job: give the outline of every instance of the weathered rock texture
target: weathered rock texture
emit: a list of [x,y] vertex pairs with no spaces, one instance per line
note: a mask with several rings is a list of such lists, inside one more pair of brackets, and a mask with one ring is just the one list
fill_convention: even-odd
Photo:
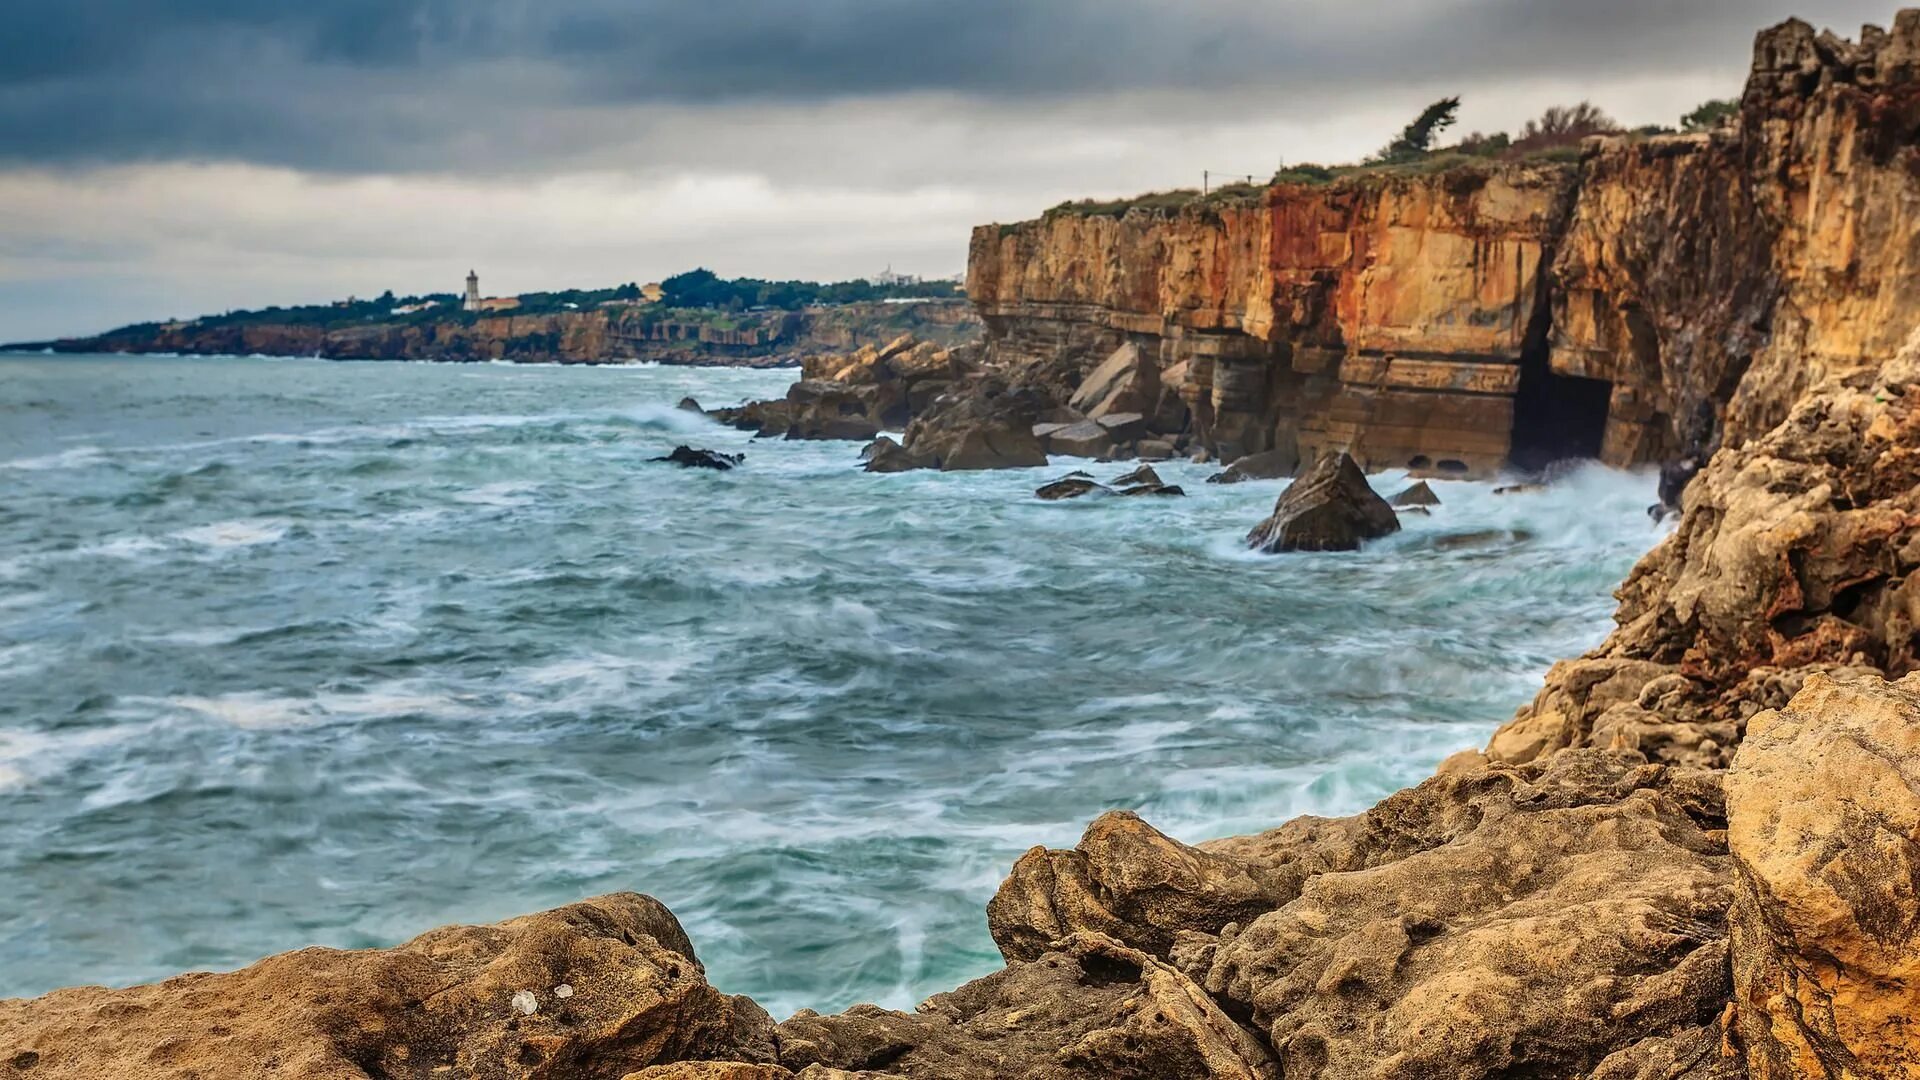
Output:
[[1368,470],[1401,466],[1460,476],[1574,455],[1625,465],[1664,461],[1763,433],[1779,421],[1796,395],[1823,375],[1878,364],[1903,341],[1920,296],[1912,239],[1920,225],[1920,193],[1906,167],[1914,131],[1914,20],[1904,14],[1893,30],[1851,43],[1792,22],[1761,39],[1738,125],[1710,135],[1596,141],[1578,163],[1489,166],[1422,175],[1366,174],[1319,187],[1279,185],[1240,205],[1130,211],[1117,218],[1059,211],[1037,221],[975,230],[968,291],[986,322],[992,354],[1068,389],[1125,343],[1153,358],[1189,409],[1187,425],[1224,459],[1275,448],[1308,463],[1328,449],[1347,450]]
[[1896,1077],[1920,1074],[1920,675],[1889,685],[1871,676],[1844,682],[1815,674],[1786,708],[1754,716],[1727,782],[1730,844],[1738,865],[1733,974],[1740,1036],[1747,1048],[1750,1074],[1759,1078]]
[[1268,553],[1295,551],[1348,551],[1358,549],[1363,542],[1396,533],[1401,528],[1393,507],[1372,490],[1363,472],[1348,454],[1331,452],[1282,492],[1270,517],[1254,528],[1246,540],[1249,546]]
[[647,896],[616,894],[492,926],[444,928],[390,950],[353,952],[314,948],[276,956],[237,973],[189,975],[129,990],[70,988],[34,1001],[0,1001],[0,1074],[40,1080],[147,1080],[270,1077],[288,1080],[455,1077],[494,1080],[613,1080],[657,1063],[706,1058],[772,1062],[773,1021],[748,998],[725,996],[709,986],[682,928],[666,908]]

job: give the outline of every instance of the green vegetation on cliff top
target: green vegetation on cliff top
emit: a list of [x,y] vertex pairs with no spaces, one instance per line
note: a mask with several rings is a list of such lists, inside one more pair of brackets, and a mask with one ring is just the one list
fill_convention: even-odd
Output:
[[[1522,127],[1518,135],[1472,133],[1450,146],[1433,147],[1434,137],[1454,123],[1461,99],[1452,96],[1430,104],[1388,144],[1361,163],[1331,166],[1305,162],[1279,168],[1267,184],[1241,183],[1224,185],[1205,192],[1190,188],[1148,193],[1125,198],[1069,200],[1050,208],[1044,216],[1121,217],[1135,210],[1156,214],[1257,205],[1273,185],[1323,186],[1354,177],[1431,175],[1461,169],[1511,163],[1573,163],[1581,158],[1583,142],[1592,135],[1620,135],[1636,139],[1674,133],[1675,129],[1656,125],[1627,130],[1590,102],[1551,107]],[[1707,132],[1738,114],[1738,101],[1717,100],[1704,103],[1681,117],[1680,131]],[[1017,225],[1001,225],[1001,235],[1011,234]]]

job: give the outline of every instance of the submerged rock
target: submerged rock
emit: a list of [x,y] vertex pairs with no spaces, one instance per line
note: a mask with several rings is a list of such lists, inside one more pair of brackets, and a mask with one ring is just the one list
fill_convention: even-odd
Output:
[[1329,454],[1287,488],[1277,501],[1272,515],[1248,534],[1248,546],[1270,553],[1294,551],[1355,551],[1364,541],[1398,532],[1401,526],[1392,508],[1372,490],[1356,463],[1345,453]]
[[1036,496],[1042,500],[1055,501],[1077,498],[1091,494],[1109,495],[1114,494],[1110,489],[1084,476],[1068,476],[1044,485],[1036,490]]
[[677,408],[683,411],[687,411],[704,415],[705,411],[697,400],[690,396],[685,396],[678,403]]
[[[655,1064],[699,1058],[773,1062],[773,1022],[757,1004],[713,990],[677,920],[655,899],[630,893],[607,896],[490,926],[442,928],[388,950],[352,951],[312,948],[277,956],[235,973],[186,975],[153,985],[114,991],[96,987],[63,990],[32,1001],[0,1001],[0,1074],[40,1080],[176,1080],[270,1076],[290,1080],[343,1080],[354,1077],[618,1078]],[[565,999],[545,989],[564,982],[574,991]]]
[[668,455],[649,459],[656,462],[667,462],[688,468],[703,468],[721,471],[731,470],[744,462],[744,454],[733,454],[679,445]]

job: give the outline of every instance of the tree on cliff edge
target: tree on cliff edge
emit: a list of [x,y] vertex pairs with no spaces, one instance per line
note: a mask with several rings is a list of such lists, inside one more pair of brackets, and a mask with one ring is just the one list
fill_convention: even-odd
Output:
[[1417,160],[1430,152],[1436,135],[1456,122],[1460,101],[1458,95],[1439,100],[1426,107],[1418,117],[1406,126],[1400,134],[1385,147],[1370,158],[1369,164],[1394,164]]

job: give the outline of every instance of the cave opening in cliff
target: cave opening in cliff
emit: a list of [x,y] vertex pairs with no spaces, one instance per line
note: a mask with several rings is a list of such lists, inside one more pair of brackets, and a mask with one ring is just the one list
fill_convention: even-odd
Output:
[[1607,380],[1561,375],[1552,370],[1545,341],[1536,339],[1523,351],[1509,458],[1514,467],[1527,471],[1539,471],[1565,459],[1597,459],[1602,451],[1613,385]]

